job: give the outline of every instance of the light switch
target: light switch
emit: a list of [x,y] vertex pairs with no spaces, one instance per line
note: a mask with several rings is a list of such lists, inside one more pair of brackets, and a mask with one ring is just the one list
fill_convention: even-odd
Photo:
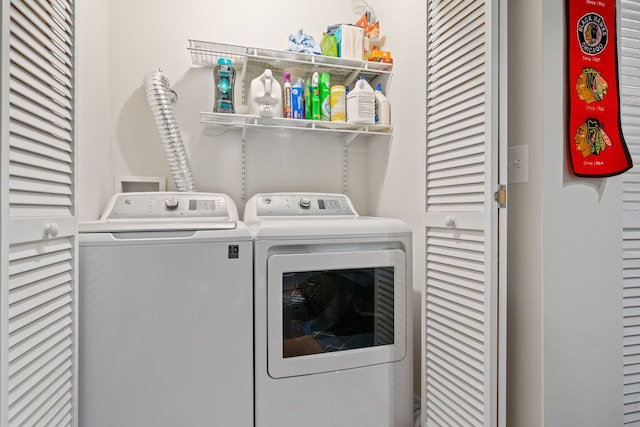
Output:
[[508,148],[508,183],[529,183],[529,145],[521,145]]

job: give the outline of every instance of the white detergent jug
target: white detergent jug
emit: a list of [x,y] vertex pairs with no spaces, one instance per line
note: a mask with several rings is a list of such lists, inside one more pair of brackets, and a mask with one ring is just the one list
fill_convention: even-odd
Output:
[[374,91],[363,76],[357,81],[354,89],[349,92],[346,97],[347,119],[347,123],[372,125],[375,124],[375,100]]
[[282,103],[282,89],[280,83],[274,78],[270,69],[266,69],[260,76],[252,80],[250,87],[249,98],[249,114],[258,115],[262,117],[282,117],[283,110]]

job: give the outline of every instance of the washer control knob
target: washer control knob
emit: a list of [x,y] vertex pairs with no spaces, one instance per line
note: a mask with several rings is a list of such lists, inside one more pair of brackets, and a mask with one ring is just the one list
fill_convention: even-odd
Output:
[[179,204],[177,199],[175,198],[169,198],[165,200],[165,206],[167,210],[173,210],[177,209]]
[[300,208],[305,209],[310,209],[311,205],[311,200],[306,198],[302,198],[301,200],[300,198],[299,204]]

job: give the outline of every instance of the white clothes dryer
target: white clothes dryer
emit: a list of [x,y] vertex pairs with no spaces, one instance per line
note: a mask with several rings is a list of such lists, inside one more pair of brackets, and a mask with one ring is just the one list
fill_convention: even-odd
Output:
[[112,198],[100,220],[80,225],[79,250],[79,426],[99,427],[253,426],[253,366],[252,243],[248,230],[239,220],[235,203],[226,195],[207,193],[155,193],[120,193]]
[[334,426],[411,427],[413,423],[413,393],[411,337],[411,258],[412,236],[410,228],[400,220],[359,216],[347,196],[340,194],[306,193],[255,194],[246,204],[244,219],[254,238],[255,360],[255,427],[319,427]]

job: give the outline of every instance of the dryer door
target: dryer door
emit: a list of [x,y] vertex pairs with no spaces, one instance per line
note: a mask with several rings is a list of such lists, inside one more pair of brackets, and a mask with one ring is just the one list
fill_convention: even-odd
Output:
[[407,304],[406,257],[402,249],[368,251],[288,254],[273,254],[268,261],[267,305],[268,326],[268,372],[271,377],[278,378],[347,369],[402,360],[406,356]]

